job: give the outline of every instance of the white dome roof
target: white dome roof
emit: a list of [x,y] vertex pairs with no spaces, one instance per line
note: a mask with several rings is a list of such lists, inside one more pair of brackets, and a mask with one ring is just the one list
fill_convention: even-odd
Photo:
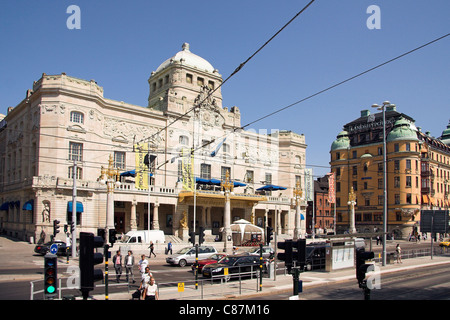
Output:
[[209,62],[201,57],[190,52],[188,43],[184,43],[182,46],[182,50],[177,53],[172,57],[163,62],[155,71],[158,72],[169,66],[172,62],[176,61],[180,62],[181,59],[183,59],[182,64],[197,68],[198,69],[203,71],[214,72],[215,69],[213,67]]

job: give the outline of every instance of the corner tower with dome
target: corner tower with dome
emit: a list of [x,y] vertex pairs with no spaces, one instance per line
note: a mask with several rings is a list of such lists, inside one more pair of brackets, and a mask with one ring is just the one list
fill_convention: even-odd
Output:
[[[415,120],[403,113],[398,112],[396,106],[391,104],[386,110],[387,176],[387,232],[396,239],[403,238],[420,233],[420,210],[439,209],[449,208],[450,176],[450,167],[449,126],[439,139],[432,137],[429,132],[424,132],[415,125]],[[330,150],[331,159],[330,163],[332,172],[336,173],[336,195],[337,227],[338,233],[347,233],[350,223],[348,200],[352,187],[356,195],[355,219],[357,232],[362,233],[380,232],[383,228],[384,183],[383,178],[383,120],[381,112],[373,114],[368,110],[362,110],[359,118],[344,125],[343,130],[332,143]]]
[[[192,52],[189,44],[185,43],[177,53],[157,66],[148,79],[149,89],[148,101],[143,101],[142,106],[106,98],[104,89],[94,80],[83,80],[63,73],[54,75],[44,74],[26,91],[25,98],[14,107],[9,108],[0,128],[0,213],[2,232],[10,236],[33,242],[48,241],[52,232],[52,220],[59,220],[61,225],[68,224],[76,217],[77,232],[98,232],[115,228],[118,234],[136,230],[162,230],[175,247],[186,246],[189,234],[203,228],[207,240],[218,249],[230,250],[230,245],[238,245],[250,240],[248,234],[238,233],[231,229],[233,222],[242,219],[257,226],[263,239],[267,225],[274,228],[280,236],[293,237],[304,235],[306,221],[296,217],[305,216],[306,202],[300,198],[299,206],[293,207],[293,191],[299,182],[303,188],[306,157],[305,136],[282,128],[265,128],[261,130],[241,130],[241,111],[237,106],[223,107],[220,86],[223,80],[217,69],[206,60]],[[287,188],[281,191],[257,191],[268,184]],[[104,183],[107,179],[106,173],[112,173],[110,180],[121,182],[109,187]],[[152,155],[153,163],[144,162],[148,154]],[[66,241],[64,234],[58,234],[57,239]],[[157,248],[164,249],[165,243],[157,243]],[[229,193],[224,192],[222,184],[228,186]]]

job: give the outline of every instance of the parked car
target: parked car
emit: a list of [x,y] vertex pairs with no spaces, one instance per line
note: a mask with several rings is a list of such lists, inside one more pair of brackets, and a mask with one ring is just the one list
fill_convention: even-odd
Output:
[[[216,276],[225,275],[225,269],[228,268],[228,278],[231,278],[233,275],[236,276],[240,273],[241,275],[248,276],[253,273],[259,272],[260,268],[260,261],[259,256],[246,254],[240,254],[238,255],[229,255],[224,258],[217,263],[205,265],[203,268],[202,276],[210,278]],[[265,266],[264,262],[262,266]]]
[[[274,255],[274,250],[269,246],[263,246],[263,253],[262,255],[264,259],[267,259]],[[248,251],[251,255],[255,255],[260,256],[260,247],[258,246],[259,247],[255,247]]]
[[68,247],[65,242],[59,240],[55,240],[55,241],[48,242],[43,244],[37,244],[35,247],[34,251],[39,254],[44,255],[50,252],[50,248],[52,244],[56,244],[58,247],[57,255],[66,255],[67,253],[67,249],[71,250],[69,245]]
[[[195,263],[196,256],[195,247],[185,247],[174,254],[166,258],[166,262],[172,265],[178,265],[183,267],[189,264]],[[214,247],[210,246],[198,246],[198,260],[209,258],[208,257],[215,253],[218,253]]]
[[[198,271],[201,273],[203,269],[204,266],[209,264],[216,263],[226,256],[226,254],[216,253],[212,255],[205,259],[199,260],[198,263]],[[194,272],[195,268],[195,264],[192,265],[192,269]]]
[[450,238],[444,238],[439,244],[440,247],[450,247]]

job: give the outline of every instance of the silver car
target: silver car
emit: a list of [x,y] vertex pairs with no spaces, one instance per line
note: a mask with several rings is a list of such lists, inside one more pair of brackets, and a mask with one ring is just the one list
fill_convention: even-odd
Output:
[[[185,247],[174,254],[166,258],[166,262],[173,265],[178,265],[182,267],[186,266],[187,264],[191,264],[195,263],[196,255],[195,247]],[[210,246],[198,246],[198,260],[205,259],[215,253],[218,253],[214,247]]]

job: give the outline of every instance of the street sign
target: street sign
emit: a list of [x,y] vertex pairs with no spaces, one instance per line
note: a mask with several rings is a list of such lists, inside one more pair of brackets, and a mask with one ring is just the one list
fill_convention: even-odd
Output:
[[52,254],[56,254],[58,250],[58,248],[57,244],[52,244],[50,248],[50,253]]
[[421,232],[446,233],[450,232],[449,231],[449,210],[421,210],[420,229]]
[[224,268],[224,273],[225,277],[227,275],[229,275],[229,269],[228,268]]

